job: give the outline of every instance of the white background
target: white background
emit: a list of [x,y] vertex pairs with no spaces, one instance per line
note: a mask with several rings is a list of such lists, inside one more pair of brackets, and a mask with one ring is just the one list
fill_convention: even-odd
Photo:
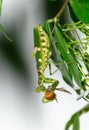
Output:
[[[15,50],[15,56],[17,52],[18,49],[20,55],[21,65],[24,66],[24,72],[22,69],[18,70],[18,66],[16,68],[14,64],[16,59],[12,63],[10,60],[8,56],[4,54],[6,50],[6,48],[0,49],[0,130],[64,130],[65,123],[67,122],[71,115],[82,107],[87,103],[82,99],[80,101],[76,101],[77,95],[73,89],[71,88],[62,80],[61,74],[62,73],[58,72],[52,76],[60,81],[60,83],[59,87],[64,87],[72,92],[72,95],[66,94],[61,92],[57,92],[57,96],[58,102],[57,104],[56,101],[46,104],[43,104],[41,101],[43,95],[41,94],[35,93],[34,89],[37,85],[37,76],[35,63],[35,59],[30,58],[30,55],[33,51],[33,27],[37,25],[35,24],[42,23],[45,21],[45,10],[44,1],[42,0],[3,0],[3,4],[1,22],[5,30],[12,38],[16,49]],[[83,129],[89,130],[89,114],[86,114],[81,117],[81,130],[85,130]],[[11,44],[11,48],[13,48],[13,43],[8,43]],[[13,55],[12,58],[13,60]]]

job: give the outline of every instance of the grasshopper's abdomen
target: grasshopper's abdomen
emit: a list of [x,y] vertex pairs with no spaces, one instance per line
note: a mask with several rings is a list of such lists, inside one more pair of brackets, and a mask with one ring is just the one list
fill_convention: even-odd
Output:
[[46,68],[48,63],[48,59],[49,59],[51,55],[50,46],[50,42],[47,34],[40,24],[38,25],[36,25],[38,26],[34,28],[34,50],[36,61],[37,70],[41,72],[42,74]]

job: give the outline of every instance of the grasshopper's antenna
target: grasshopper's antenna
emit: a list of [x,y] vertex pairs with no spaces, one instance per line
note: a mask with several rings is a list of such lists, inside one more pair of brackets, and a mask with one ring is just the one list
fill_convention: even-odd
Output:
[[72,93],[62,87],[61,88],[57,88],[54,90],[56,90],[64,92],[71,94],[72,94]]

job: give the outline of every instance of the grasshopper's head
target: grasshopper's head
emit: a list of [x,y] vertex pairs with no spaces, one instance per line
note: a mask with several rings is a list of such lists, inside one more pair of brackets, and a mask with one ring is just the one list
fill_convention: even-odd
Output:
[[45,92],[44,96],[42,100],[43,103],[47,103],[55,100],[57,101],[56,95],[55,92],[50,89],[50,87],[48,87]]

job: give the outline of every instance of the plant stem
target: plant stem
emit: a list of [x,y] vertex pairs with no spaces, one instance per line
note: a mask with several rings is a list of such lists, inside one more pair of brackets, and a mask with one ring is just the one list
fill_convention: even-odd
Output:
[[58,20],[62,14],[66,7],[69,1],[70,0],[65,0],[64,4],[63,5],[57,14],[54,18],[54,22],[57,23]]

